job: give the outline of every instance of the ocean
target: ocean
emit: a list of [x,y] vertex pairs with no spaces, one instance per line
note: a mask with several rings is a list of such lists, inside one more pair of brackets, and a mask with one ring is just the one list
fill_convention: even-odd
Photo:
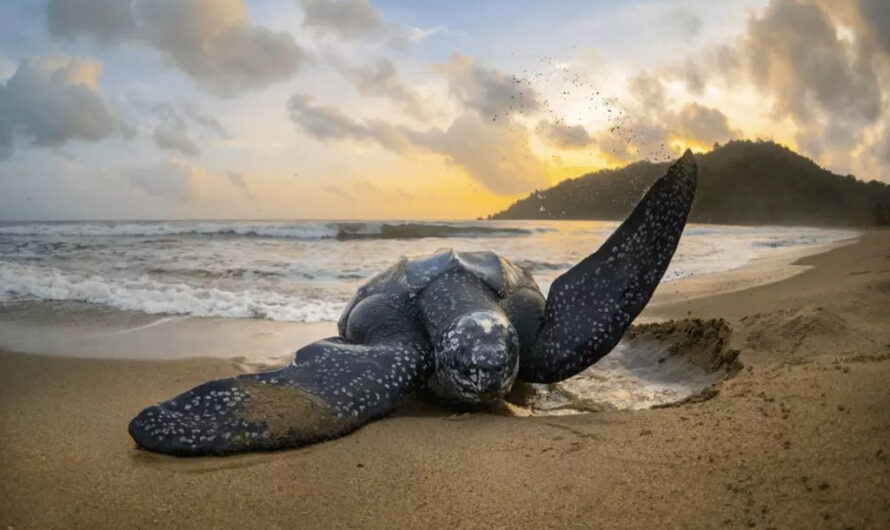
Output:
[[[460,222],[378,221],[167,221],[155,222],[0,223],[0,304],[21,301],[74,301],[127,311],[159,314],[301,322],[334,322],[359,285],[403,255],[416,256],[447,247],[463,250],[491,250],[530,270],[545,293],[557,276],[595,250],[617,226],[617,222],[581,221],[464,221]],[[689,224],[663,282],[740,268],[753,259],[856,236],[851,230],[775,226],[755,227]]]

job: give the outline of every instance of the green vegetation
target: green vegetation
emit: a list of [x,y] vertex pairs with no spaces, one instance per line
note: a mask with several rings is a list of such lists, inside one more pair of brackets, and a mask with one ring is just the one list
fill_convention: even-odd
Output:
[[[877,181],[864,182],[856,180],[852,175],[840,176],[822,168],[812,161],[780,145],[765,141],[732,141],[723,146],[716,145],[713,151],[696,157],[699,165],[699,183],[695,202],[690,215],[690,221],[700,223],[758,225],[764,224],[830,226],[867,226],[890,225],[890,186]],[[551,188],[534,192],[503,211],[492,215],[489,219],[581,219],[622,220],[649,186],[666,171],[668,163],[637,162],[619,169],[601,171],[565,181]]]

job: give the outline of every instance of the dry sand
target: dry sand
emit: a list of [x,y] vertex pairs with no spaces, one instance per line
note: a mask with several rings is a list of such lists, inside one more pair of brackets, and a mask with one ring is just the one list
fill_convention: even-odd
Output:
[[143,407],[210,378],[230,375],[246,368],[243,363],[212,358],[158,362],[94,360],[0,353],[0,528],[168,528],[537,527],[657,527],[890,528],[890,231],[867,231],[858,242],[800,260],[807,271],[767,285],[738,290],[738,276],[705,278],[707,292],[733,291],[715,296],[685,295],[682,285],[662,289],[644,315],[648,319],[724,317],[734,329],[731,341],[745,367],[711,399],[668,408],[559,417],[516,418],[484,413],[454,416],[449,412],[416,405],[393,417],[369,425],[344,438],[297,450],[222,458],[178,459],[138,451],[126,433],[127,421]]

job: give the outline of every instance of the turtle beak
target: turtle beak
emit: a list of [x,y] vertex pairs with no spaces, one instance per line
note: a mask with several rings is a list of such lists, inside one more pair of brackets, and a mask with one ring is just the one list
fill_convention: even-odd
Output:
[[463,378],[463,382],[466,388],[479,397],[480,400],[485,402],[500,398],[506,392],[508,384],[508,379],[506,376],[506,366],[502,365],[500,366],[487,367],[479,366],[471,368],[468,374]]
[[458,382],[463,392],[473,397],[475,401],[486,403],[498,400],[506,394],[512,384],[516,371],[516,362],[510,362],[510,358],[503,349],[486,349],[485,351],[473,351],[473,363],[462,370],[458,373]]

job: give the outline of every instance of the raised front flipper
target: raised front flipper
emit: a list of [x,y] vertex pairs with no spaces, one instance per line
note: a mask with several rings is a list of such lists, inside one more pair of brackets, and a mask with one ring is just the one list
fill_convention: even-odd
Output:
[[661,279],[673,255],[682,232],[694,197],[697,178],[697,165],[689,150],[670,168],[666,175],[654,183],[630,215],[599,249],[554,281],[547,298],[543,325],[530,352],[521,358],[519,379],[532,382],[555,382],[572,376],[588,367],[612,350],[635,317],[642,311]]
[[428,375],[430,359],[428,340],[418,336],[399,336],[371,345],[350,344],[339,337],[318,341],[299,350],[293,363],[280,370],[211,381],[160,404],[143,410],[129,425],[129,432],[138,445],[151,451],[182,456],[228,454],[237,452],[289,448],[341,436],[368,422],[391,413],[403,395],[409,392]]

